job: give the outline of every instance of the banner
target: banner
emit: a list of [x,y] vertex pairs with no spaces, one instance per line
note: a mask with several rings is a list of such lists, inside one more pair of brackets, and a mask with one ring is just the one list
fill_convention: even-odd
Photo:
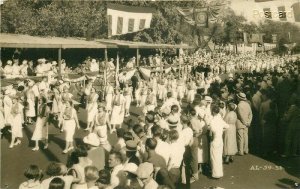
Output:
[[194,17],[196,25],[196,26],[203,27],[208,27],[208,17],[207,8],[202,8],[200,9],[194,9]]
[[145,80],[149,80],[150,79],[151,71],[152,70],[140,67],[139,70]]
[[150,26],[152,18],[152,14],[156,11],[152,8],[144,7],[137,7],[127,6],[115,4],[108,4],[107,6],[108,24],[108,36],[110,37],[115,35],[119,35],[140,31],[147,28],[150,28]]

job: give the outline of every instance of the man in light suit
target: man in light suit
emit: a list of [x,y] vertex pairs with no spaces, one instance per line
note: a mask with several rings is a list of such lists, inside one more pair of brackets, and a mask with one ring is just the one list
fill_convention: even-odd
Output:
[[238,116],[236,127],[237,125],[238,147],[238,154],[241,155],[248,154],[249,151],[248,146],[248,128],[250,125],[253,117],[251,108],[250,104],[247,100],[246,95],[243,93],[238,93],[237,96],[239,102],[237,108],[237,118]]

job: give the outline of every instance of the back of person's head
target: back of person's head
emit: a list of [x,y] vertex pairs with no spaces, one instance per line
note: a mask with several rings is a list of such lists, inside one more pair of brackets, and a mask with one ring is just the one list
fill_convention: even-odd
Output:
[[138,135],[144,132],[144,130],[142,126],[138,124],[136,124],[135,126],[134,124],[133,130],[136,135]]
[[79,145],[71,154],[68,158],[67,163],[67,167],[69,168],[73,166],[75,164],[79,163],[79,158],[82,157],[87,157],[88,153],[88,147],[85,145]]
[[167,98],[171,98],[172,96],[172,92],[167,92]]
[[164,141],[166,141],[167,140],[169,135],[169,131],[165,129],[163,129],[161,136],[161,140]]
[[183,114],[184,115],[181,115],[180,119],[182,124],[189,124],[190,120],[189,120],[188,116]]
[[64,189],[65,183],[66,182],[62,179],[58,177],[54,177],[56,178],[53,178],[49,184],[49,189]]
[[110,155],[114,155],[115,158],[121,162],[119,163],[123,163],[123,156],[120,152],[112,150],[109,154]]
[[212,116],[213,115],[217,115],[220,111],[220,110],[219,106],[215,105],[211,107]]
[[55,162],[51,162],[48,166],[46,171],[47,175],[52,176],[57,176],[61,175],[61,165],[59,163]]
[[193,107],[190,111],[190,113],[192,116],[196,116],[196,111]]
[[177,113],[178,113],[179,109],[178,105],[172,105],[171,107],[171,111]]
[[123,137],[125,141],[132,140],[133,140],[133,134],[130,132],[125,132],[123,136]]
[[155,149],[157,145],[157,140],[153,138],[148,138],[145,143],[145,146],[151,150],[155,150]]
[[102,184],[108,185],[109,184],[110,184],[111,175],[109,170],[108,170],[102,169],[104,170],[100,170],[99,173],[99,179],[96,181]]
[[119,138],[123,138],[125,131],[123,128],[118,128],[116,131],[117,137]]
[[41,171],[37,165],[31,165],[25,170],[24,175],[27,179],[39,180],[41,177],[42,172]]
[[161,127],[156,125],[157,126],[153,126],[151,129],[151,131],[154,137],[159,137],[160,138],[162,134],[162,128]]
[[79,157],[87,157],[88,154],[88,150],[86,145],[79,145],[75,150],[76,155]]
[[177,130],[170,130],[169,133],[169,137],[170,141],[177,141],[179,137],[179,134]]
[[87,168],[86,166],[84,170],[85,172],[85,178],[86,182],[94,182],[92,181],[96,182],[99,178],[99,174],[98,169],[94,166],[87,166]]

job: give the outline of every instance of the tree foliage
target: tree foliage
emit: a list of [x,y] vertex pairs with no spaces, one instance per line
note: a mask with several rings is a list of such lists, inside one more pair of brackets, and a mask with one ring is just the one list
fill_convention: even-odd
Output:
[[244,17],[235,15],[233,11],[228,8],[222,8],[219,13],[218,22],[210,23],[208,28],[196,28],[186,23],[176,9],[178,7],[183,7],[192,8],[197,7],[210,6],[205,0],[193,1],[145,1],[147,0],[131,1],[118,0],[112,1],[94,1],[78,0],[74,1],[54,0],[10,0],[1,5],[1,32],[6,33],[29,34],[29,35],[46,36],[96,38],[107,38],[107,20],[106,9],[107,3],[114,3],[133,6],[152,7],[156,9],[152,19],[151,28],[142,31],[119,36],[111,37],[114,39],[118,39],[156,43],[171,43],[171,44],[183,42],[200,46],[206,43],[203,36],[206,36],[214,42],[218,44],[225,44],[242,42],[243,38],[243,31],[250,34],[259,33],[265,33],[265,42],[272,42],[272,34],[277,34],[281,44],[288,42],[288,36],[287,32],[290,32],[293,41],[300,42],[299,28],[290,23],[267,21],[258,25],[251,23],[247,23]]

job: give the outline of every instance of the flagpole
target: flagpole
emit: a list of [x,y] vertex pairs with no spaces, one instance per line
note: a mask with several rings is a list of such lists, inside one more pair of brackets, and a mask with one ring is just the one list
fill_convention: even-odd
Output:
[[116,83],[116,86],[119,86],[118,78],[119,72],[119,51],[117,51],[117,59],[116,72],[116,77],[115,75],[116,79],[115,77],[116,81],[115,79]]
[[105,76],[105,86],[107,86],[107,67],[108,59],[107,52],[107,48],[105,48],[105,70],[104,74],[105,72],[104,78]]

